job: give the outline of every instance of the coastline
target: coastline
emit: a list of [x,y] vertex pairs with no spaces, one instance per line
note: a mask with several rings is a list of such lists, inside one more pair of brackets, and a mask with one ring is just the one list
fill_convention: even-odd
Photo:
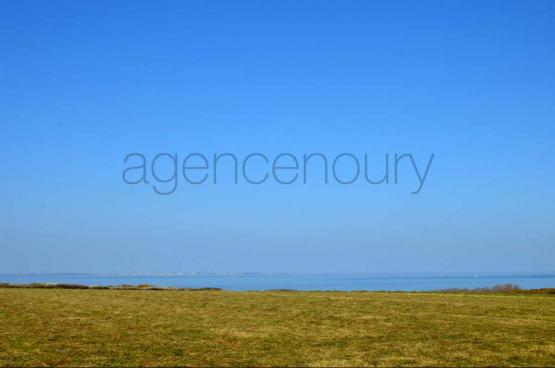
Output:
[[189,287],[168,287],[145,284],[135,285],[93,285],[46,283],[36,283],[24,284],[0,283],[0,288],[11,289],[67,289],[90,290],[124,290],[147,291],[220,291],[240,293],[245,292],[293,292],[300,293],[323,292],[358,293],[451,293],[461,294],[468,293],[477,294],[481,293],[488,294],[534,295],[532,294],[551,295],[555,296],[555,288],[521,289],[518,285],[508,284],[494,285],[490,287],[474,288],[470,289],[466,288],[455,288],[435,290],[422,290],[416,291],[394,290],[335,290],[331,289],[313,290],[279,289],[257,290],[246,290],[238,291],[215,287],[201,287],[197,288]]

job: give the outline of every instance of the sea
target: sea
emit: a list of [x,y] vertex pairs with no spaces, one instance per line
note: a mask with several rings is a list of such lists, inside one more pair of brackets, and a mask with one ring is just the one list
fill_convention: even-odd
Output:
[[206,287],[237,291],[251,290],[256,291],[279,289],[285,289],[309,291],[318,290],[330,290],[353,291],[357,290],[378,291],[427,291],[463,288],[467,289],[489,287],[502,284],[515,284],[523,289],[546,288],[555,288],[555,272],[544,274],[401,274],[271,274],[250,273],[228,274],[0,274],[0,283],[22,284],[37,283],[54,283],[77,284],[90,286],[125,285],[134,285],[147,284],[160,287],[201,288]]

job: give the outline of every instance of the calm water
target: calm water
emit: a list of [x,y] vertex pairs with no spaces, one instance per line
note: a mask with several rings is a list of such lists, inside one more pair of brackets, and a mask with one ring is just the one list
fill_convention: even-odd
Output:
[[310,290],[388,290],[421,291],[454,288],[465,288],[488,287],[496,285],[509,283],[518,285],[522,288],[534,288],[555,287],[555,273],[539,275],[489,275],[413,276],[383,276],[355,274],[351,275],[341,274],[296,275],[290,274],[250,274],[228,275],[173,275],[169,276],[147,275],[103,275],[81,274],[43,274],[21,275],[0,275],[0,282],[19,283],[30,283],[34,282],[49,283],[67,283],[87,285],[115,285],[128,284],[132,285],[149,284],[158,286],[187,287],[197,288],[202,287],[216,287],[231,290],[258,290],[281,289]]

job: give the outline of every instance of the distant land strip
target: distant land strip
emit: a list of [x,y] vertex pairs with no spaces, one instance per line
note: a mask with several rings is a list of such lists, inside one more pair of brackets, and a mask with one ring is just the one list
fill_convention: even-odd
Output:
[[[555,288],[521,289],[518,285],[510,284],[502,284],[491,287],[469,288],[453,288],[423,291],[384,290],[354,290],[350,291],[340,290],[312,290],[308,291],[304,290],[284,289],[252,290],[258,292],[320,292],[324,291],[335,292],[343,292],[347,293],[352,292],[371,292],[420,293],[489,293],[512,294],[532,294],[555,295]],[[91,286],[78,284],[56,283],[32,283],[26,284],[0,283],[0,288],[50,289],[81,289],[104,290],[126,290],[161,291],[224,291],[224,289],[215,287],[202,287],[198,288],[182,287],[164,287],[147,284],[131,285],[127,284],[115,285]]]

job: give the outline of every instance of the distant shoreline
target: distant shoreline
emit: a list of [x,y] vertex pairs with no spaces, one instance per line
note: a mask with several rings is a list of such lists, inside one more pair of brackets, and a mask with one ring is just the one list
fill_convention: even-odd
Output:
[[203,289],[208,288],[238,291],[271,290],[280,289],[306,291],[331,290],[354,291],[360,290],[369,291],[417,291],[486,289],[498,285],[517,285],[521,289],[542,289],[555,287],[555,274],[533,275],[500,275],[468,274],[462,275],[448,274],[402,274],[287,274],[283,273],[277,274],[193,274],[151,275],[141,274],[97,275],[96,274],[38,274],[16,275],[0,275],[0,283],[19,285],[49,285],[56,284],[114,288],[123,285],[134,288],[140,285],[168,289]]
[[91,272],[0,272],[0,276],[24,277],[27,276],[78,276],[101,277],[187,277],[202,276],[211,277],[216,276],[220,277],[251,276],[343,276],[347,275],[372,277],[381,278],[394,278],[398,277],[407,278],[422,278],[477,277],[481,278],[486,277],[555,277],[555,271],[544,271],[528,272],[524,271],[512,272],[508,271],[504,272],[471,272],[466,272],[311,272],[307,273],[291,272],[225,272],[221,273],[217,272],[170,272],[166,273],[134,272],[119,272],[113,273]]
[[41,283],[20,284],[14,283],[0,283],[0,288],[23,289],[68,289],[91,290],[124,290],[147,291],[222,291],[238,293],[243,292],[296,292],[300,293],[321,292],[337,292],[348,293],[352,292],[383,293],[451,293],[474,294],[485,293],[490,294],[494,293],[501,294],[529,294],[555,295],[555,288],[522,289],[517,285],[509,284],[495,285],[490,287],[474,288],[455,288],[435,290],[408,291],[400,290],[309,290],[283,289],[251,290],[237,291],[214,287],[201,287],[197,288],[187,287],[173,287],[157,286],[148,284],[136,285],[129,285],[125,284],[119,285],[92,286],[77,284]]

